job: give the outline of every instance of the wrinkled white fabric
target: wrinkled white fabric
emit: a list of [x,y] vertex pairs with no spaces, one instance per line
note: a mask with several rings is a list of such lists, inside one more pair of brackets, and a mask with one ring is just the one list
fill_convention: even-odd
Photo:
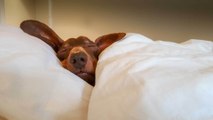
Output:
[[93,120],[213,120],[213,43],[209,41],[199,40],[190,40],[181,44],[174,43],[172,42],[154,41],[144,36],[137,34],[128,34],[124,39],[114,44],[105,50],[100,56],[96,72],[96,86],[94,87],[89,106],[88,120]]
[[70,72],[64,69],[60,64],[59,60],[56,58],[55,53],[49,46],[40,40],[27,34],[26,34],[19,29],[6,26],[0,26],[0,117],[4,117],[10,120],[87,120],[87,115],[88,105],[92,89],[93,88],[81,79]]
[[137,34],[129,34],[122,40],[114,44],[101,53],[96,72],[96,85],[92,93],[92,87],[78,77],[63,68],[56,57],[54,51],[46,44],[40,40],[24,33],[20,29],[4,26],[0,26],[0,118],[6,118],[9,120],[86,120],[88,115],[89,120],[213,120],[213,43],[209,41],[199,40],[190,40],[180,44],[162,41],[154,41],[144,36]]

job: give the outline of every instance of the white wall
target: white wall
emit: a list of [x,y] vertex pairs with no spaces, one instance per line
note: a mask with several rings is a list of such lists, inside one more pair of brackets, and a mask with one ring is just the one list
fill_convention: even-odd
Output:
[[18,26],[23,20],[28,19],[35,19],[35,8],[34,4],[35,6],[34,0],[4,0],[5,14],[5,24],[16,26]]
[[4,4],[4,0],[0,0],[0,24],[3,24],[5,20],[5,13]]
[[[52,27],[62,38],[66,40],[68,38],[83,35],[87,36],[93,40],[99,36],[105,34],[115,32],[134,32],[142,34],[151,38],[155,40],[163,40],[174,41],[179,42],[187,40],[192,38],[201,39],[213,40],[213,6],[212,8],[213,1],[207,0],[139,0],[4,0],[5,14],[4,20],[6,24],[17,26],[21,23],[20,22],[26,19],[36,19],[48,24],[52,23]],[[49,5],[50,1],[52,2],[51,10]],[[50,10],[52,11],[50,15]]]
[[15,26],[19,26],[19,25],[23,20],[30,19],[36,19],[41,21],[47,24],[49,23],[49,1],[52,1],[50,0],[0,0],[0,11],[2,10],[4,14],[4,15],[0,13],[3,17],[1,18],[5,21],[4,24],[6,24]]
[[65,39],[72,37],[76,37],[80,35],[84,35],[94,40],[98,36],[109,33],[122,31],[127,32],[135,32],[140,33],[149,37],[153,39],[171,40],[179,42],[184,41],[191,38],[204,39],[208,39],[213,40],[213,12],[212,2],[208,0],[199,1],[189,0],[186,1],[182,0],[116,0],[52,0],[53,6],[53,28]]
[[49,17],[49,7],[48,9],[49,5],[48,5],[50,0],[35,0],[35,5],[36,15],[36,19],[43,22],[44,23],[48,25],[49,25],[49,19],[52,19],[50,18]]

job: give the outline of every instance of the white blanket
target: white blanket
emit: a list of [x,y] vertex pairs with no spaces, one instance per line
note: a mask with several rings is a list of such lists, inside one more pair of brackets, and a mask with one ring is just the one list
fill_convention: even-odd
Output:
[[17,120],[114,120],[213,120],[213,43],[208,41],[198,40],[191,40],[181,44],[169,42],[155,41],[141,35],[135,34],[129,34],[122,40],[114,44],[105,50],[100,56],[96,72],[96,86],[93,88],[81,79],[68,71],[61,66],[59,61],[56,57],[54,51],[46,44],[40,40],[24,33],[20,29],[2,26],[0,26],[0,119]]
[[94,89],[90,100],[88,118],[90,120],[213,120],[213,43],[208,41],[196,40],[191,40],[181,44],[171,43],[173,42],[154,41],[141,35],[135,34],[128,34],[123,40],[116,43],[105,50],[101,55],[98,63],[96,77],[96,85]]
[[3,118],[10,120],[86,120],[87,118],[88,103],[89,103],[92,87],[85,82],[81,79],[73,74],[62,67],[53,50],[47,44],[36,38],[24,33],[19,29],[6,26],[0,26],[0,120],[4,120]]

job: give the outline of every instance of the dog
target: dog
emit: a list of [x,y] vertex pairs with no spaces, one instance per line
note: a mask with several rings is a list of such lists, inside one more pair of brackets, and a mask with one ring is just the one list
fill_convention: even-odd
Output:
[[96,39],[95,42],[92,41],[88,38],[84,36],[80,36],[76,38],[70,38],[64,41],[49,27],[45,24],[39,21],[35,20],[25,20],[20,24],[20,28],[25,32],[40,39],[52,47],[56,53],[57,56],[61,62],[63,67],[70,71],[84,80],[88,83],[93,86],[95,85],[95,72],[99,54],[106,48],[115,42],[120,40],[127,35],[123,32],[117,33],[113,33],[101,36]]

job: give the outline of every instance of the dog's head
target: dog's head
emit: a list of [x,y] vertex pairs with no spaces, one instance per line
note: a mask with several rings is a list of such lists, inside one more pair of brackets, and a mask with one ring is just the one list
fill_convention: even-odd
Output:
[[70,71],[83,79],[90,84],[94,86],[95,82],[95,71],[98,58],[99,55],[102,51],[113,43],[123,38],[126,34],[124,33],[115,33],[104,35],[100,37],[97,38],[94,42],[87,38],[88,37],[81,36],[77,38],[71,38],[65,41],[62,40],[53,30],[43,23],[40,22],[35,20],[26,20],[21,23],[20,26],[23,31],[31,35],[39,38],[51,46],[55,51],[63,66],[64,67]]

